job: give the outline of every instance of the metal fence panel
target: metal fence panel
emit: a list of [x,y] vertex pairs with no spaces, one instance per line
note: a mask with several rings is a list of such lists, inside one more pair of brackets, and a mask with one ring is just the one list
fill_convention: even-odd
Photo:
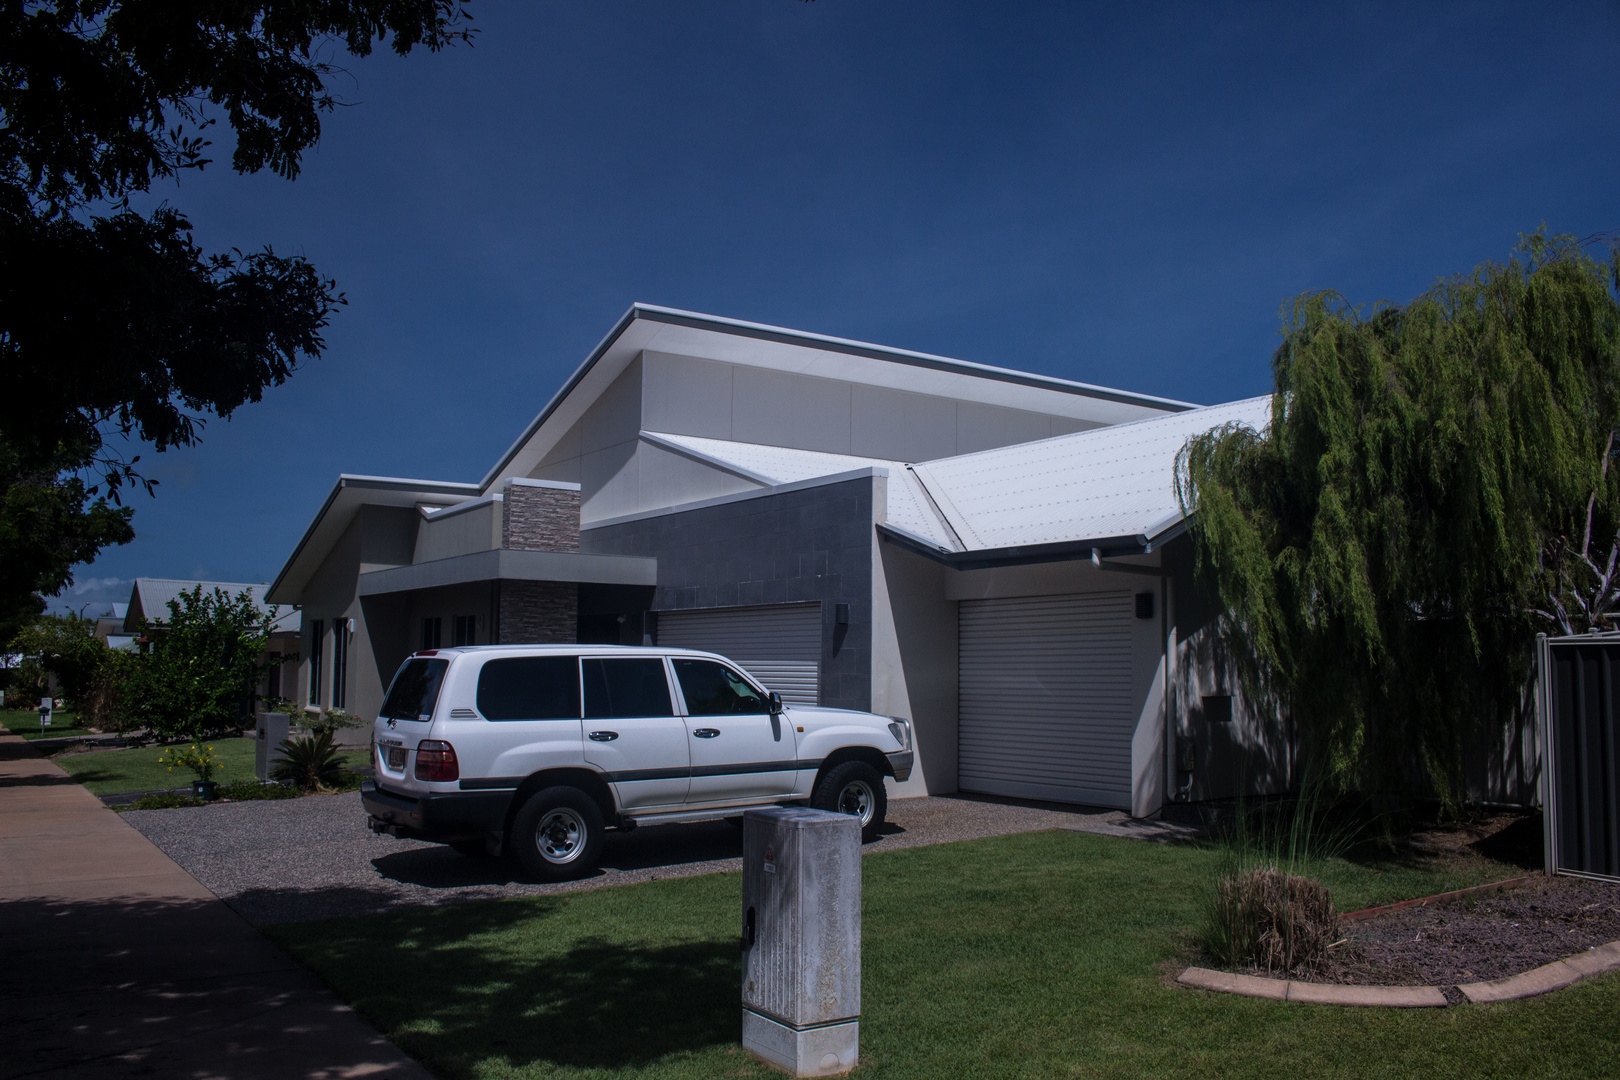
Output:
[[1620,880],[1620,700],[1620,635],[1537,638],[1541,693],[1538,698],[1545,759],[1543,800],[1547,871]]

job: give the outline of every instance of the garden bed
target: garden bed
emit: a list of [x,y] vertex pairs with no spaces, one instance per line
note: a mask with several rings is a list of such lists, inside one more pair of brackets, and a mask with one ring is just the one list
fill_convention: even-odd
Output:
[[1296,980],[1366,985],[1435,985],[1445,987],[1504,978],[1620,939],[1620,885],[1570,877],[1540,878],[1506,890],[1482,896],[1465,896],[1429,905],[1404,907],[1344,925],[1344,943],[1331,949],[1329,962],[1315,974],[1291,976]]

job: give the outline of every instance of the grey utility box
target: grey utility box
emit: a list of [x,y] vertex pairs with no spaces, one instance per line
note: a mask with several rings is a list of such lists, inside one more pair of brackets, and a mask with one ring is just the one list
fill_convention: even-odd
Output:
[[853,1069],[857,1059],[861,977],[861,833],[855,816],[791,807],[747,811],[744,816],[742,1043],[746,1050],[798,1077],[835,1075]]
[[271,764],[283,756],[278,749],[281,743],[289,737],[290,719],[286,713],[261,713],[257,715],[255,761],[255,775],[261,781],[268,781]]

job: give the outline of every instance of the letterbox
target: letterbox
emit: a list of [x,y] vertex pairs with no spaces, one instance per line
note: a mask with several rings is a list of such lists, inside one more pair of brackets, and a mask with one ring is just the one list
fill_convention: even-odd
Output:
[[744,816],[742,1041],[746,1050],[798,1077],[835,1075],[853,1069],[857,1058],[861,976],[861,838],[859,821],[853,816],[797,807],[750,810]]
[[290,719],[286,713],[261,713],[257,716],[255,758],[255,776],[262,781],[268,780],[271,765],[284,756],[279,749],[281,742],[289,737]]

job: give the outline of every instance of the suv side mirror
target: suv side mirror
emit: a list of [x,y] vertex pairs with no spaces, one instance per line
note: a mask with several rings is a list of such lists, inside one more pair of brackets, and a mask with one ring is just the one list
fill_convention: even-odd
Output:
[[784,705],[780,692],[772,691],[769,696],[770,715],[777,716],[782,714],[784,710]]

